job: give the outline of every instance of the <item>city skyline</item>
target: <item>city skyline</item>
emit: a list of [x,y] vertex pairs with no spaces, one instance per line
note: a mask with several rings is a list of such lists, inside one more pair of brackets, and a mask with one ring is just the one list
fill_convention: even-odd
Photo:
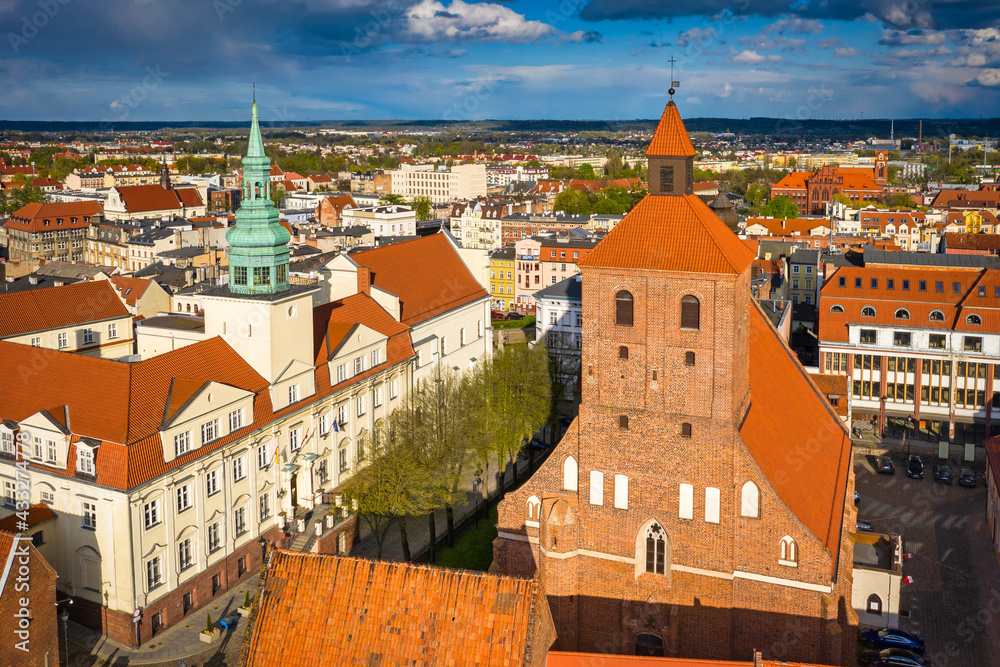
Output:
[[674,78],[681,82],[675,99],[689,117],[908,118],[971,118],[994,115],[1000,93],[1000,8],[962,1],[934,5],[916,0],[849,0],[821,3],[768,0],[761,2],[711,0],[694,6],[642,0],[518,0],[503,3],[454,0],[294,0],[280,5],[262,0],[219,0],[195,4],[174,0],[111,0],[96,7],[66,0],[0,1],[0,23],[5,27],[0,82],[9,93],[0,101],[0,120],[184,121],[237,121],[245,116],[252,81],[257,81],[262,123],[347,119],[629,119],[658,117],[671,82],[669,58],[677,59]]

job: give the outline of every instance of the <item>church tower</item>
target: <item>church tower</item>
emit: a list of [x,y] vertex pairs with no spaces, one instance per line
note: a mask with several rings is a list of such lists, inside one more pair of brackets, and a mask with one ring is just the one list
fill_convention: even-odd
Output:
[[235,294],[277,294],[289,291],[288,267],[290,252],[288,246],[291,236],[287,229],[280,224],[278,211],[270,197],[270,160],[265,154],[259,126],[257,105],[254,99],[247,155],[243,158],[242,201],[236,215],[236,224],[226,234],[229,245],[230,289]]
[[290,233],[279,221],[279,213],[270,198],[270,161],[265,153],[259,126],[257,106],[254,100],[247,155],[243,158],[242,203],[237,211],[235,224],[227,232],[229,267],[229,283],[204,292],[206,336],[220,336],[263,377],[271,383],[272,403],[275,409],[280,409],[314,394],[312,298],[318,287],[313,284],[289,284]]

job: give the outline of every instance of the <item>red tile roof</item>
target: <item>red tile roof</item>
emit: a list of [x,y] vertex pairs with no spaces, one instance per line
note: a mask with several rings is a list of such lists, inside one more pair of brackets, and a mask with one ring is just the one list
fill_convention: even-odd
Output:
[[[963,233],[950,233],[945,233],[945,242],[946,246],[949,251],[958,249],[987,251],[996,254],[1000,249],[1000,234],[993,234],[977,233],[973,234]],[[989,224],[997,224],[995,220]]]
[[121,295],[127,305],[134,306],[139,298],[144,294],[152,282],[152,279],[118,276],[109,277],[111,282]]
[[[350,258],[360,266],[366,266],[372,270],[372,285],[399,297],[401,308],[401,322],[412,326],[439,314],[480,299],[488,298],[488,294],[470,272],[448,239],[442,233],[432,235],[352,254]],[[420,278],[434,275],[434,280]]]
[[741,273],[753,260],[754,254],[718,217],[701,199],[693,195],[679,196],[646,196],[601,242],[579,266],[627,268],[704,273]]
[[317,366],[325,365],[339,345],[356,324],[360,323],[390,338],[387,347],[387,361],[391,366],[415,355],[409,334],[411,327],[397,321],[372,298],[365,294],[356,294],[339,301],[321,305],[314,309],[314,348],[316,352],[315,362]]
[[975,208],[980,206],[995,209],[1000,208],[1000,191],[973,191],[962,189],[942,189],[934,199],[931,205],[932,208]]
[[670,100],[666,106],[660,120],[651,142],[645,154],[649,156],[674,156],[691,157],[698,154],[690,140],[682,119],[674,102]]
[[513,666],[525,664],[530,650],[545,651],[548,646],[531,646],[533,619],[537,608],[547,604],[537,581],[428,566],[278,550],[274,551],[248,643],[247,667],[386,664]]
[[[754,300],[750,315],[750,337],[749,374],[751,393],[750,409],[740,429],[741,438],[780,499],[824,545],[833,557],[833,566],[836,571],[847,484],[851,463],[851,441],[843,423],[766,317]],[[795,415],[795,419],[784,419],[781,415]]]
[[848,413],[847,409],[848,397],[850,392],[849,379],[847,375],[829,374],[818,374],[810,373],[809,376],[813,382],[828,399],[832,396],[839,397],[838,404],[832,408],[839,416],[846,417]]
[[[39,503],[28,507],[26,521],[27,527],[23,530],[28,530],[57,517],[54,511],[47,505],[43,503]],[[18,525],[21,519],[15,514],[12,514],[0,519],[0,532],[16,533],[21,532]]]
[[116,187],[128,213],[134,213],[165,210],[178,210],[184,207],[199,207],[204,205],[199,191],[195,188],[172,188],[166,189],[158,184],[121,186]]
[[[93,216],[103,215],[103,207],[101,203],[88,201],[86,202],[34,203],[25,205],[13,213],[4,226],[10,228],[15,228],[34,232],[49,231],[60,229],[85,228]],[[71,220],[76,217],[75,223]],[[63,222],[59,223],[60,218]]]
[[759,224],[767,228],[768,233],[775,235],[791,235],[789,234],[809,235],[812,230],[824,227],[829,229],[831,222],[826,219],[806,219],[802,218],[790,219],[779,219],[771,218],[755,217],[753,218],[748,218],[746,222],[747,227]]
[[129,312],[119,299],[113,287],[108,281],[98,280],[53,287],[0,294],[0,339],[13,336],[129,316]]

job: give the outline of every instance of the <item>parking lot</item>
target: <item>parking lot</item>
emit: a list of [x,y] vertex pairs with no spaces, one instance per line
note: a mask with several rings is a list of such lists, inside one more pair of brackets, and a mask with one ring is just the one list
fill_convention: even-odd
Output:
[[[875,472],[875,457],[859,453],[855,456],[856,488],[860,495],[858,519],[871,522],[873,531],[903,535],[903,551],[913,556],[903,564],[903,574],[914,577],[913,583],[901,589],[900,612],[909,612],[909,617],[901,619],[900,628],[925,638],[929,663],[939,667],[985,665],[1000,665],[1000,574],[985,521],[985,486],[983,463],[977,466],[977,489],[935,483],[933,474],[936,457],[921,452],[925,465],[925,478],[921,480],[908,479],[905,472],[905,458],[894,455],[895,475],[880,475]],[[962,466],[952,461],[952,468],[956,475]]]

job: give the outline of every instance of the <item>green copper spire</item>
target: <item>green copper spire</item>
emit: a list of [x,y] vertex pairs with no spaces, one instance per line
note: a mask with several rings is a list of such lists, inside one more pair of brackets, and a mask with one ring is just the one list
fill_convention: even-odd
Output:
[[279,223],[279,213],[270,197],[270,160],[265,153],[259,126],[257,106],[254,99],[247,155],[243,158],[242,201],[236,215],[236,223],[227,233],[229,264],[229,289],[232,293],[249,295],[281,293],[289,290],[288,265],[290,252],[287,244],[291,238],[289,231]]

